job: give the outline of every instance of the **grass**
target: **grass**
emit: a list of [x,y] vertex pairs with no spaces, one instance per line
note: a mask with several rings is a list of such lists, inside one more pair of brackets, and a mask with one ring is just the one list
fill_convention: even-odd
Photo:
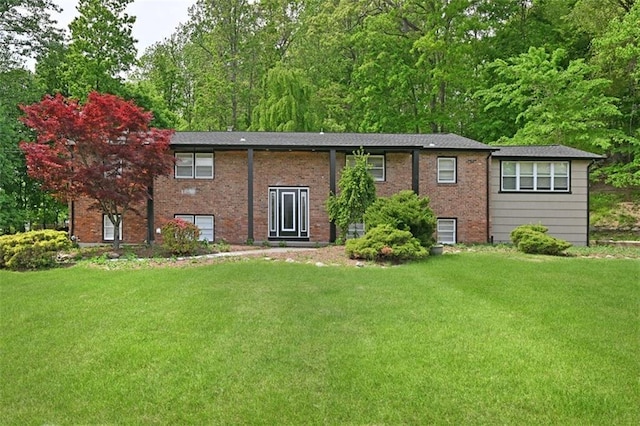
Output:
[[636,259],[555,258],[508,253],[466,252],[435,257],[421,263],[389,268],[325,267],[251,260],[197,267],[132,270],[100,270],[83,266],[32,273],[0,272],[1,411],[3,424],[244,424],[640,424],[639,392],[639,265]]

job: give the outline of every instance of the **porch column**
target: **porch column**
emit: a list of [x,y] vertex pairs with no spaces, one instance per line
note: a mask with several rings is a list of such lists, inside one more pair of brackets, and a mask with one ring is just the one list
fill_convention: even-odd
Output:
[[412,189],[416,195],[419,195],[419,183],[420,167],[419,163],[420,151],[416,149],[412,151]]
[[247,191],[248,197],[247,214],[248,228],[247,241],[254,241],[254,206],[253,208],[254,189],[253,185],[254,175],[253,166],[254,152],[253,148],[249,148],[247,152],[248,164],[248,176],[247,180],[248,184]]
[[[329,179],[330,193],[335,194],[336,192],[336,150],[331,148],[330,153],[330,166]],[[331,222],[330,225],[330,243],[334,243],[336,240],[336,227],[335,223]]]
[[155,239],[154,226],[154,212],[153,189],[153,183],[148,187],[147,212],[147,244],[151,244]]

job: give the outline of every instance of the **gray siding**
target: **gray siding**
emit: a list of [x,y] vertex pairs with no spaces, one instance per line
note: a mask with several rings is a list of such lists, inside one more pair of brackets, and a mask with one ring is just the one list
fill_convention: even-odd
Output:
[[491,168],[490,199],[493,242],[510,242],[510,232],[516,227],[523,224],[536,224],[541,223],[549,228],[549,234],[568,241],[575,245],[587,245],[588,209],[588,180],[587,171],[590,161],[580,160],[571,160],[570,193],[500,193],[500,159],[493,158]]

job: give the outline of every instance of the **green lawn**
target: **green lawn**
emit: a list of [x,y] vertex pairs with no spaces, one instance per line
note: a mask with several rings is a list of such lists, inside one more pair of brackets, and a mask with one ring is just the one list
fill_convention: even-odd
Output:
[[639,260],[560,258],[490,253],[460,253],[434,257],[422,263],[386,268],[323,267],[254,260],[188,268],[167,268],[136,270],[101,270],[84,266],[40,272],[16,273],[0,271],[0,424],[266,424],[640,424]]

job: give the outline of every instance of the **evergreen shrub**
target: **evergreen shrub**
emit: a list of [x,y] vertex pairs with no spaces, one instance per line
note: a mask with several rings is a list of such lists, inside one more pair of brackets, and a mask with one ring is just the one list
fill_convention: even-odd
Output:
[[522,225],[514,229],[511,233],[511,239],[515,246],[521,251],[525,253],[532,254],[561,255],[566,250],[573,245],[568,242],[546,234],[548,228],[542,225],[530,225]]
[[426,248],[421,245],[420,241],[416,238],[408,230],[399,230],[388,224],[383,224],[369,229],[363,237],[347,240],[345,249],[348,256],[353,259],[363,259],[375,261],[388,261],[397,262],[420,259],[428,256],[428,252]]
[[58,252],[72,248],[72,244],[65,231],[45,230],[39,230],[9,235],[0,236],[0,268],[17,270],[47,268],[55,265]]
[[365,223],[368,229],[385,224],[389,225],[396,229],[410,232],[420,243],[423,247],[428,248],[432,246],[435,241],[433,235],[436,228],[436,218],[429,206],[429,197],[420,197],[411,190],[405,190],[386,198],[378,198],[366,211],[364,217]]

